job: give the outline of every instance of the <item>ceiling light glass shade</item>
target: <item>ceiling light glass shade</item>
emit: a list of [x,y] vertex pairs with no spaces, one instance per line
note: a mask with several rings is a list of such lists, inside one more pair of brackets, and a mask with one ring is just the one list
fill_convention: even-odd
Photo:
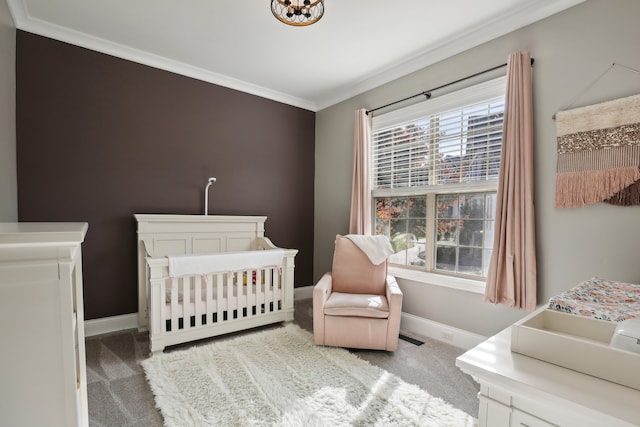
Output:
[[324,0],[271,0],[271,10],[274,16],[283,23],[294,26],[306,26],[314,23],[321,19],[324,14]]

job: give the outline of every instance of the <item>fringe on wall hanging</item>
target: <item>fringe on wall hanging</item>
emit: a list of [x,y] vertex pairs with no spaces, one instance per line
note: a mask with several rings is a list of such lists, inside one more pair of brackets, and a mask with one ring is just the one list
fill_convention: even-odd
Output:
[[556,117],[558,153],[555,206],[559,208],[574,208],[604,202],[623,206],[640,205],[640,95],[632,96],[585,107],[558,112]]

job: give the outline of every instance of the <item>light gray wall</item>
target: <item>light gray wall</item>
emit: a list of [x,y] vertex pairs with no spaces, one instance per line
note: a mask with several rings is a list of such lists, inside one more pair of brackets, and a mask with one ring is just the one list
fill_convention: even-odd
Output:
[[[538,279],[538,302],[543,303],[552,296],[592,276],[640,282],[640,265],[637,260],[640,252],[640,207],[617,207],[604,205],[562,210],[554,208],[556,155],[555,126],[552,116],[558,110],[586,105],[640,92],[640,75],[615,67],[587,91],[588,86],[614,62],[640,70],[640,57],[638,53],[640,4],[637,0],[590,0],[558,14],[319,112],[316,118],[316,160],[314,276],[316,280],[331,267],[334,235],[348,232],[349,204],[351,188],[353,118],[356,108],[372,108],[505,62],[511,51],[529,50],[534,58],[535,166]],[[403,311],[486,336],[494,334],[527,313],[482,302],[482,295],[402,280],[398,280],[405,294]]]
[[17,221],[17,188],[16,165],[16,137],[15,114],[15,89],[16,85],[15,74],[16,29],[7,5],[6,0],[0,0],[0,222],[7,222]]

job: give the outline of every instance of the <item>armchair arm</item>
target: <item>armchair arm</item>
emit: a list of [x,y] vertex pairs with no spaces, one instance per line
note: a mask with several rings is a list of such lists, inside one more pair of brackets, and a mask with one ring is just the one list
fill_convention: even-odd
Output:
[[386,295],[389,306],[390,313],[393,312],[402,310],[402,304],[403,294],[394,276],[387,275],[386,284],[387,284],[386,291]]
[[315,344],[324,345],[324,307],[325,303],[332,291],[332,278],[331,273],[325,273],[315,286],[313,290],[313,324],[314,340]]
[[387,346],[386,350],[391,351],[397,350],[402,308],[402,304],[403,294],[397,283],[395,277],[387,274],[386,287],[386,295],[389,306],[388,328],[387,335]]

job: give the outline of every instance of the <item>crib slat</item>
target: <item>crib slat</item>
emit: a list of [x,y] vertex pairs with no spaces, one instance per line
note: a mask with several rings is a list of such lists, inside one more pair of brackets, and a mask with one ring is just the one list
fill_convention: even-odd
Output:
[[227,311],[227,303],[224,299],[224,285],[229,282],[229,275],[225,274],[217,273],[218,278],[216,280],[217,292],[217,296],[216,305],[218,306],[216,310],[218,314],[217,318],[218,322],[224,321],[224,312]]
[[246,314],[247,319],[253,317],[253,306],[252,302],[253,288],[253,270],[247,270],[246,275],[247,279],[245,288],[246,296],[245,300]]
[[202,310],[202,288],[203,284],[201,275],[194,278],[194,299],[193,297],[194,305],[195,327],[200,327],[202,324],[202,316],[201,318]]
[[234,289],[234,280],[236,276],[235,272],[230,272],[227,277],[227,282],[226,286],[227,290],[226,299],[227,299],[226,304],[227,320],[231,320],[233,317],[233,309],[236,305],[234,295],[235,290]]
[[242,280],[242,272],[238,272],[237,274],[236,287],[236,302],[235,307],[237,311],[237,318],[241,318],[242,316],[242,300],[241,296],[243,295],[243,291],[242,289],[243,285]]
[[191,286],[192,282],[191,277],[185,277],[183,280],[183,296],[182,300],[183,314],[183,320],[182,318],[183,325],[183,329],[188,329],[191,325],[190,318],[192,314],[191,305]]
[[247,313],[249,317],[252,317],[260,314],[259,310],[260,306],[258,304],[258,284],[260,280],[260,270],[251,270],[251,275],[247,289]]
[[215,289],[214,285],[216,278],[216,276],[212,274],[208,274],[205,289],[205,307],[206,323],[210,325],[213,321],[213,314],[214,310],[213,301],[213,293],[212,289]]
[[256,315],[260,315],[263,313],[264,295],[264,285],[263,280],[265,269],[261,269],[256,272],[256,283],[255,287],[256,293],[255,299]]
[[160,329],[162,334],[166,333],[166,312],[167,296],[166,281],[162,279],[159,283],[160,294],[159,297],[163,303],[157,306],[162,307],[159,311],[160,323]]
[[171,308],[170,315],[169,324],[171,331],[175,331],[178,329],[179,309],[179,303],[178,299],[179,289],[182,280],[178,278],[171,282],[170,303]]
[[265,313],[272,313],[272,304],[273,299],[272,286],[272,275],[269,270],[265,270]]
[[273,297],[273,311],[280,311],[281,308],[278,303],[282,298],[282,293],[280,277],[278,270],[274,269],[272,273],[273,279],[272,293]]

